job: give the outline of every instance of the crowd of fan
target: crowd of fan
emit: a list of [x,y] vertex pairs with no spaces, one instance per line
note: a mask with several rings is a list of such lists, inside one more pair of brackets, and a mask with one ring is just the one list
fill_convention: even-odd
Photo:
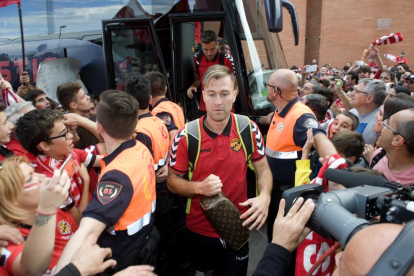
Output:
[[[377,53],[366,64],[359,60],[354,63],[348,62],[343,68],[335,67],[330,63],[320,66],[319,70],[311,72],[307,70],[311,65],[307,65],[302,68],[293,65],[289,68],[296,73],[300,85],[298,89],[298,96],[303,103],[311,108],[320,124],[324,127],[328,136],[341,156],[348,159],[350,164],[370,169],[381,174],[391,181],[397,181],[404,185],[414,184],[414,73],[410,69],[403,50],[396,65],[388,67],[383,63],[377,48]],[[317,172],[319,167],[317,158],[311,155],[312,172]],[[316,65],[316,60],[312,60],[312,65]]]

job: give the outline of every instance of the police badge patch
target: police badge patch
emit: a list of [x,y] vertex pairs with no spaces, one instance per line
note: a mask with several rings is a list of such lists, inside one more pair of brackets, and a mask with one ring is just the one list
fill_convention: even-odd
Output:
[[308,129],[311,128],[318,128],[318,123],[315,119],[311,118],[309,118],[304,122],[303,126]]
[[166,115],[162,117],[162,122],[163,120],[164,124],[169,126],[171,123],[171,117],[168,115]]
[[119,194],[122,188],[121,184],[104,182],[105,183],[100,183],[98,184],[97,193],[98,198],[100,202],[104,205],[114,200]]

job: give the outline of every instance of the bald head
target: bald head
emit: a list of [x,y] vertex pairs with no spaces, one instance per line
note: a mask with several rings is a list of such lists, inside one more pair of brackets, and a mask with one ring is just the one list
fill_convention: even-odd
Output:
[[[375,225],[365,228],[357,233],[354,237],[352,237],[343,254],[339,264],[337,263],[337,269],[333,275],[367,275],[377,261],[386,250],[394,241],[403,229],[403,225],[390,224],[384,223]],[[412,268],[407,275],[411,275]],[[340,259],[338,255],[336,259]]]
[[410,121],[414,120],[414,108],[409,108],[411,109],[405,109],[398,112],[393,115],[398,122],[401,123],[406,121]]
[[292,99],[297,96],[298,79],[296,75],[293,71],[286,69],[280,69],[276,71],[270,76],[270,80],[269,82],[274,85],[279,87],[282,92],[283,97],[287,99],[288,100]]

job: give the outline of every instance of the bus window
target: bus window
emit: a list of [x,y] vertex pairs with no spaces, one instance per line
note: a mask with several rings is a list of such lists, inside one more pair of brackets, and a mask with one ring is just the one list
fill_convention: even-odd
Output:
[[145,74],[152,71],[159,71],[158,65],[156,60],[152,42],[149,36],[147,28],[129,28],[125,26],[120,27],[115,27],[111,28],[111,44],[114,68],[116,89],[124,90],[124,84],[126,79],[132,74]]

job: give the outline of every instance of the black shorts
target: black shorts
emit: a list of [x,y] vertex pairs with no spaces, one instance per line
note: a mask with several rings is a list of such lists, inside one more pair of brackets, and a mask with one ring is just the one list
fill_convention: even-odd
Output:
[[240,249],[236,251],[229,246],[225,244],[225,242],[218,238],[207,237],[193,232],[187,229],[187,235],[192,265],[197,271],[205,272],[213,270],[213,275],[218,276],[243,276],[247,275],[247,271],[249,256],[249,247],[248,242]]

